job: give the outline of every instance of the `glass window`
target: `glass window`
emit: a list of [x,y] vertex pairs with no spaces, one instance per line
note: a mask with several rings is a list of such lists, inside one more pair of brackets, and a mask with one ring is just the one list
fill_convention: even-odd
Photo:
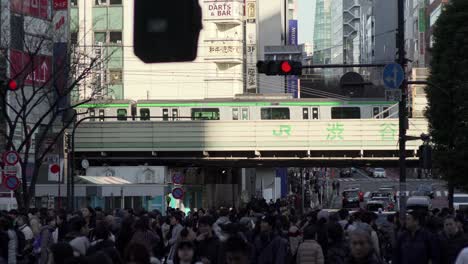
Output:
[[95,32],[94,35],[94,43],[97,44],[101,43],[103,44],[107,43],[107,33],[105,32]]
[[309,110],[308,108],[304,108],[302,109],[303,115],[303,120],[308,120],[309,118]]
[[104,116],[105,112],[104,114],[104,109],[99,109],[99,118],[100,116],[99,121],[102,122],[104,121]]
[[126,121],[127,119],[127,110],[125,109],[118,109],[117,112],[117,120],[122,121]]
[[122,5],[122,0],[110,0],[109,4],[112,5]]
[[122,32],[114,31],[116,32],[110,32],[109,35],[109,42],[113,44],[122,44]]
[[232,111],[232,120],[239,120],[239,109],[237,108],[233,108]]
[[261,111],[261,119],[264,120],[286,120],[290,119],[290,112],[289,108],[262,108]]
[[331,111],[332,117],[332,119],[360,119],[361,116],[359,107],[332,107]]
[[243,108],[242,111],[242,120],[247,120],[249,119],[248,108]]
[[177,120],[178,118],[178,109],[172,109],[172,118],[173,120]]
[[191,114],[192,120],[218,120],[220,119],[219,108],[192,108],[191,110]]
[[123,7],[121,6],[111,6],[107,8],[108,14],[108,26],[109,30],[118,31],[122,31],[123,29]]
[[318,120],[319,118],[319,108],[317,107],[313,107],[312,110],[312,119],[314,120]]
[[455,203],[468,203],[468,197],[453,196],[455,197],[453,198]]
[[169,119],[169,109],[163,109],[162,111],[163,119],[164,121],[168,121]]
[[[378,114],[379,116],[380,110],[380,108],[378,107],[373,107],[373,115],[374,119]],[[379,117],[381,116],[377,117],[377,118],[381,118]]]
[[95,5],[106,5],[107,4],[107,0],[95,0]]
[[120,84],[122,83],[122,70],[120,69],[111,69],[110,71],[109,69],[110,80],[109,80],[111,85]]
[[70,1],[71,5],[72,6],[77,6],[78,4],[78,0],[72,0]]
[[94,118],[96,114],[95,111],[95,109],[91,108],[89,110],[89,116],[92,118],[88,119],[92,122],[96,121],[95,120],[95,118]]
[[73,32],[77,32],[79,27],[79,12],[78,8],[74,7],[75,8],[70,8],[70,31]]
[[389,116],[389,112],[391,111],[388,111],[389,107],[383,107],[383,118],[388,118]]
[[107,7],[94,7],[92,12],[93,18],[93,29],[95,30],[102,31],[106,31],[108,28],[108,12]]
[[112,46],[106,48],[108,52],[108,68],[111,69],[115,69],[113,68],[119,69],[123,68],[123,48],[118,46]]
[[71,32],[70,40],[71,44],[76,44],[74,45],[78,44],[78,32]]
[[150,110],[147,108],[141,108],[140,111],[140,120],[150,120]]

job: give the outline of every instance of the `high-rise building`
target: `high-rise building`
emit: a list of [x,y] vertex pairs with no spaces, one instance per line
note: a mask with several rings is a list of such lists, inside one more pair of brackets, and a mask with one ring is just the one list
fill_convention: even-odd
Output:
[[316,0],[315,16],[314,33],[314,57],[313,59],[315,64],[326,64],[330,63],[331,59],[331,0]]
[[[101,85],[108,91],[101,95],[105,98],[124,99],[192,99],[232,97],[245,91],[245,42],[246,35],[244,31],[244,0],[231,0],[217,1],[199,0],[203,10],[203,29],[200,35],[197,59],[193,62],[179,63],[145,64],[134,55],[133,48],[133,19],[134,8],[133,1],[113,0],[71,0],[71,35],[75,45],[84,53],[94,56],[109,56],[109,61],[103,64],[94,72],[92,80],[88,80],[84,85]],[[256,78],[256,72],[252,72],[252,78]],[[173,9],[178,9],[176,4]]]
[[333,25],[331,28],[331,64],[351,64],[359,62],[360,46],[361,42],[359,33],[360,27],[360,14],[361,8],[359,0],[331,0],[331,25]]

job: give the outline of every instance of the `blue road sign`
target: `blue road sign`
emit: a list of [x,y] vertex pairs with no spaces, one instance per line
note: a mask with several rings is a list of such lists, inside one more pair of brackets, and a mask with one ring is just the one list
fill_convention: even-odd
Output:
[[177,187],[172,190],[172,196],[176,199],[182,199],[184,196],[184,190],[181,188]]
[[385,66],[383,73],[383,81],[385,86],[390,89],[397,89],[403,83],[404,79],[404,71],[402,67],[398,64],[397,63],[393,63]]
[[19,185],[19,179],[15,176],[7,176],[5,180],[5,187],[8,189],[13,191],[16,190]]

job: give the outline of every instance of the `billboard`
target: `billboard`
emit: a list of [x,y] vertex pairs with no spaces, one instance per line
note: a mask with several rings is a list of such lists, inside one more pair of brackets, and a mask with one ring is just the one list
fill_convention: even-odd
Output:
[[[298,45],[298,21],[296,20],[289,20],[288,33],[288,44],[291,45]],[[288,93],[292,94],[294,98],[298,98],[300,96],[298,92],[298,77],[296,76],[287,76],[287,89]]]
[[205,20],[214,19],[241,19],[243,16],[243,12],[244,10],[242,1],[229,0],[221,1],[216,1],[210,0],[212,1],[205,1],[204,6],[205,6],[203,15]]
[[10,78],[21,78],[18,80],[23,81],[23,74],[27,74],[24,80],[24,85],[32,85],[33,83],[36,85],[42,85],[49,81],[51,76],[52,64],[52,56],[45,56],[37,55],[33,57],[33,61],[31,64],[31,56],[24,52],[12,49],[10,49]]
[[10,8],[12,12],[14,12],[34,17],[50,20],[50,9],[49,0],[11,0],[11,4]]

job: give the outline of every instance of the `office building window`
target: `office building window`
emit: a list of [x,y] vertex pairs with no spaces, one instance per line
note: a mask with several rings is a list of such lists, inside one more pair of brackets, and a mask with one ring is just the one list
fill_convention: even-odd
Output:
[[70,2],[71,6],[77,6],[78,4],[78,0],[71,0]]
[[106,5],[107,5],[107,0],[95,0],[95,5],[99,6]]
[[122,32],[120,31],[111,31],[113,32],[109,32],[109,43],[114,44],[122,44]]
[[122,0],[110,0],[109,4],[112,5],[122,5]]
[[97,44],[103,44],[107,43],[107,33],[105,32],[95,32],[94,35],[94,43]]

